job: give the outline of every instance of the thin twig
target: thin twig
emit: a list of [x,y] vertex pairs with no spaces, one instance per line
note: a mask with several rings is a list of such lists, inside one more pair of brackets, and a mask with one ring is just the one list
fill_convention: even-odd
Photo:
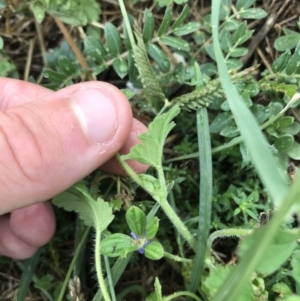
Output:
[[36,29],[39,42],[40,50],[41,52],[44,65],[45,68],[47,65],[46,56],[45,58],[46,50],[44,39],[42,33],[40,24],[35,20],[35,27]]
[[279,10],[279,11],[275,13],[275,12],[270,14],[262,28],[259,31],[253,38],[251,43],[248,48],[249,50],[247,54],[241,59],[242,63],[245,65],[250,58],[256,50],[257,48],[270,30],[274,25],[277,19],[282,13],[286,7],[290,2],[290,0],[287,0],[282,6]]
[[24,72],[24,81],[28,81],[29,74],[32,60],[33,53],[35,41],[35,38],[34,38],[29,41],[29,47],[27,57],[26,64]]
[[[79,62],[82,68],[87,69],[89,68],[88,64],[82,53],[78,47],[77,46],[69,32],[66,27],[58,18],[54,18],[55,21],[57,25],[61,31],[71,48]],[[89,80],[95,80],[94,76],[90,73],[87,75]]]

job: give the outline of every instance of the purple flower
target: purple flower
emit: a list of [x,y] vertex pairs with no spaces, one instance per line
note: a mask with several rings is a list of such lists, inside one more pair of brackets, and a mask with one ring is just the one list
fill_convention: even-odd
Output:
[[[145,250],[145,248],[150,242],[150,240],[146,240],[142,246],[142,247],[139,248],[138,251],[140,254],[144,254]],[[133,232],[131,232],[131,235],[134,240],[138,241],[139,244],[140,242],[140,237],[136,234]],[[141,238],[143,239],[146,237]]]

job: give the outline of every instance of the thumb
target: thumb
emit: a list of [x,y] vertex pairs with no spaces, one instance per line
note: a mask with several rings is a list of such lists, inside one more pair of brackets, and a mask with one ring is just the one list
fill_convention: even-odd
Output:
[[0,112],[0,145],[1,149],[0,164],[0,215],[18,208],[30,205],[50,198],[69,187],[108,160],[124,145],[129,135],[132,124],[132,113],[128,101],[121,91],[109,84],[102,82],[89,82],[71,86],[46,96],[42,99],[29,102]]

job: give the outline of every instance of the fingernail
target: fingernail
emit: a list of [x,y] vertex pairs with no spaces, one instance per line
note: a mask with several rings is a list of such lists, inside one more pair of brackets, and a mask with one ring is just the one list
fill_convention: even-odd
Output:
[[83,89],[74,93],[71,97],[73,101],[73,105],[74,111],[77,116],[83,130],[89,138],[92,143],[98,144],[102,144],[108,141],[114,134],[116,130],[118,122],[117,118],[117,114],[115,106],[108,91],[102,91],[95,89]]

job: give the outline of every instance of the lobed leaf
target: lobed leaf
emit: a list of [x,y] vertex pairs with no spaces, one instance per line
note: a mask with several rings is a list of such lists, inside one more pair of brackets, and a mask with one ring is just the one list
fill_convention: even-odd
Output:
[[79,216],[83,221],[86,226],[92,226],[98,230],[96,231],[102,232],[112,221],[114,217],[112,210],[108,203],[103,200],[104,199],[99,198],[95,200],[91,197],[86,187],[82,182],[78,182],[66,191],[53,198],[52,201],[54,205],[64,208],[67,211],[73,211],[77,212]]
[[171,120],[179,114],[180,110],[178,106],[173,106],[168,112],[161,115],[157,117],[150,123],[149,127],[148,132],[138,135],[141,142],[132,148],[129,154],[121,156],[123,160],[134,159],[144,164],[148,164],[156,168],[158,168],[161,164],[162,158],[162,154],[164,142],[167,136],[171,130],[176,124]]

